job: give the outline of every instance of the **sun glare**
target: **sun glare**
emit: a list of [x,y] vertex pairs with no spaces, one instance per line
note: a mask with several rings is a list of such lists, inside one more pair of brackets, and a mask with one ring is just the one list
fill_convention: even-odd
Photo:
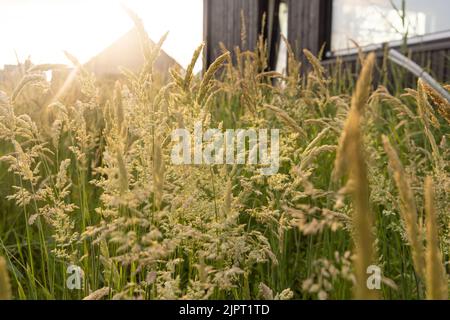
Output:
[[133,24],[122,8],[122,4],[136,12],[142,19],[148,33],[152,40],[157,41],[165,32],[169,31],[169,37],[162,48],[184,67],[189,63],[192,53],[202,40],[202,0],[185,1],[181,0],[78,0],[0,0],[0,37],[2,41],[2,50],[0,50],[0,68],[5,64],[12,64],[30,57],[33,63],[67,63],[62,50],[70,52],[82,62],[86,62],[132,28]]

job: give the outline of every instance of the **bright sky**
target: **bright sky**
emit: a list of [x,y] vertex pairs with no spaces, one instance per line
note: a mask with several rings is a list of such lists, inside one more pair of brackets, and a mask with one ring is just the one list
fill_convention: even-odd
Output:
[[[170,35],[162,48],[183,66],[187,66],[195,49],[202,42],[203,22],[203,0],[49,0],[0,0],[0,69],[5,64],[16,64],[15,50],[21,62],[30,55],[33,63],[68,63],[62,51],[66,50],[74,55],[82,62],[86,62],[132,28],[133,24],[128,16],[121,7],[122,3],[137,13],[143,21],[150,37],[156,42],[168,30]],[[201,67],[201,63],[197,63],[197,70]]]

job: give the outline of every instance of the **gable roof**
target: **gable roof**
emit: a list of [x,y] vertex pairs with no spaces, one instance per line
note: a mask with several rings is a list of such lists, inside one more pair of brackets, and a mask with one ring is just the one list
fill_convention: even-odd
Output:
[[[144,58],[142,53],[141,46],[137,30],[133,28],[108,47],[85,64],[85,67],[96,75],[101,77],[102,76],[119,75],[120,73],[119,66],[122,66],[134,72],[138,72],[142,67],[144,63]],[[169,68],[176,66],[181,67],[175,59],[174,59],[162,50],[160,53],[154,64],[154,70],[164,76],[168,75]],[[156,44],[150,39],[149,39],[151,46]]]

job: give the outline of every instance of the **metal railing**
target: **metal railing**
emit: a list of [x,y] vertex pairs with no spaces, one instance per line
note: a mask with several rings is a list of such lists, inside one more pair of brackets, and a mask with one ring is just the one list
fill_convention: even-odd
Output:
[[417,64],[413,61],[394,49],[389,49],[389,54],[388,56],[391,61],[401,66],[420,78],[437,92],[443,97],[450,103],[450,93],[437,82],[433,77]]

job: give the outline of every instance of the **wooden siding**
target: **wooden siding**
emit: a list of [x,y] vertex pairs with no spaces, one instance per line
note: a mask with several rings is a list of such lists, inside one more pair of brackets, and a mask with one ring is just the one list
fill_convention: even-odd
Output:
[[297,56],[301,61],[303,58],[302,49],[305,48],[309,49],[313,54],[317,54],[325,43],[325,49],[329,49],[331,28],[331,14],[332,0],[288,0],[288,40]]
[[[261,27],[261,18],[263,13],[263,9],[261,0],[204,0],[204,39],[207,45],[205,61],[208,66],[221,54],[219,43],[223,43],[227,49],[231,51],[237,46],[244,50],[252,50],[255,48]],[[245,18],[246,40],[246,44],[241,44],[241,12],[243,12]]]
[[[262,13],[267,12],[268,0],[204,0],[204,39],[207,44],[205,63],[209,66],[221,52],[219,42],[223,43],[227,49],[231,50],[238,46],[243,50],[254,50],[258,37],[261,31]],[[284,0],[288,5],[288,40],[300,60],[304,59],[301,49],[308,48],[316,55],[324,43],[328,49],[330,43],[331,17],[332,0]],[[272,48],[269,48],[270,56],[270,65],[274,66],[276,60],[275,49],[279,43],[278,30],[278,7],[281,0],[277,0],[275,6],[275,16],[273,22]],[[241,10],[244,14],[247,39],[245,47],[241,42]]]
[[[208,66],[221,52],[219,42],[223,43],[227,49],[232,50],[238,45],[242,50],[253,50],[257,42],[258,36],[261,31],[261,20],[263,12],[267,12],[268,0],[204,0],[204,38],[207,44],[204,61]],[[303,73],[310,67],[303,54],[302,49],[307,48],[316,56],[324,44],[324,53],[329,51],[331,36],[332,8],[332,0],[279,0],[275,3],[277,9],[280,1],[285,1],[288,5],[288,40],[299,60],[303,62]],[[450,82],[450,39],[444,39],[410,45],[411,58],[427,70],[440,82]],[[356,55],[340,56],[343,62],[341,67],[347,67],[355,76],[359,70]],[[272,68],[276,59],[274,55],[274,49],[278,44],[279,40],[277,36],[278,30],[277,25],[273,27],[272,45],[270,49],[270,64]],[[241,38],[241,10],[244,14],[247,37],[247,44],[242,47]],[[325,58],[323,62],[328,69],[333,68],[336,62],[336,57]],[[377,53],[380,63],[383,59],[383,50],[379,50]],[[416,80],[410,75],[409,84]],[[274,18],[274,24],[278,23],[278,19]]]

